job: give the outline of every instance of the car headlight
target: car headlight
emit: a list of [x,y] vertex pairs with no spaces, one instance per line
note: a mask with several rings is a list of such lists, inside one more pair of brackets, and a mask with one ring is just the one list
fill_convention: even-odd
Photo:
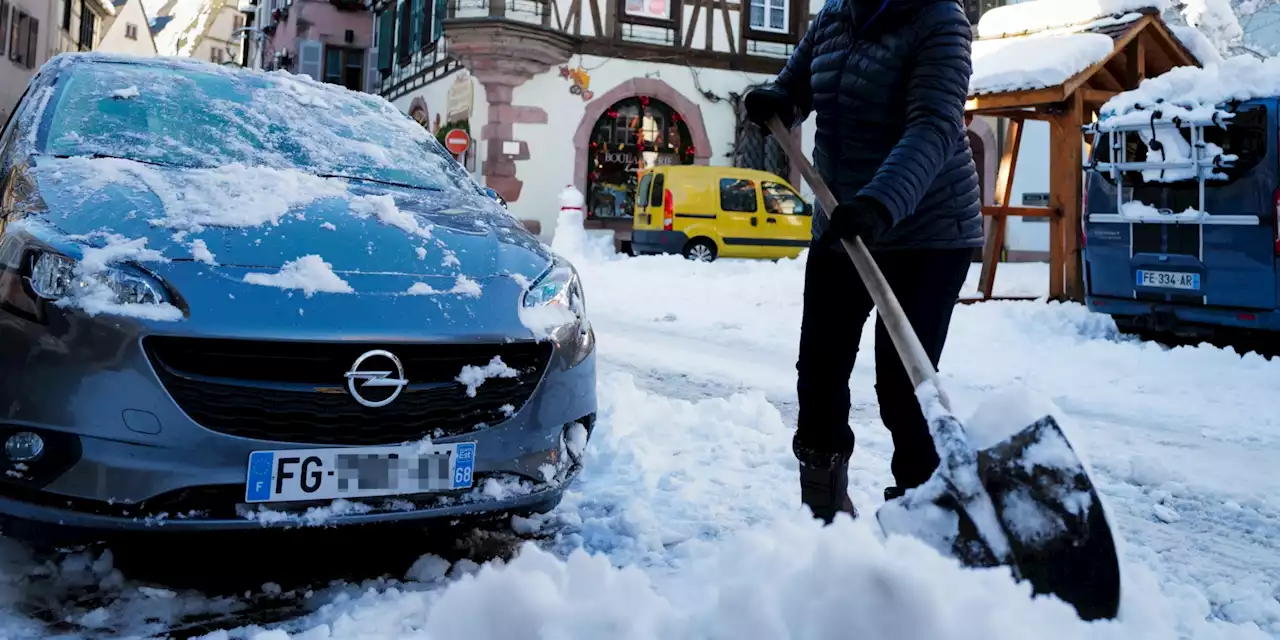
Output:
[[585,300],[579,277],[573,267],[565,263],[557,263],[550,271],[531,286],[524,294],[523,305],[526,309],[538,308],[553,305],[561,307],[571,313],[578,322],[584,322],[586,318]]
[[558,262],[550,271],[540,278],[524,293],[521,306],[521,319],[536,335],[549,337],[558,347],[570,350],[568,366],[575,366],[583,361],[591,352],[594,346],[594,334],[586,315],[585,299],[581,282],[575,270],[568,263]]
[[33,293],[46,300],[57,301],[72,298],[96,298],[110,304],[161,304],[169,301],[162,287],[148,278],[131,274],[119,268],[109,267],[87,274],[78,269],[79,263],[67,257],[47,252],[38,252],[31,257],[28,280]]

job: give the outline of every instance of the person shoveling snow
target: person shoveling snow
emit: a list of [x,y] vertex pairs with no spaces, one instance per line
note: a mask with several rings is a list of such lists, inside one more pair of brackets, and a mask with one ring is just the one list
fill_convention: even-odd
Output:
[[[971,567],[1008,566],[1016,578],[1029,580],[1037,593],[1052,593],[1072,605],[1083,619],[1114,618],[1120,603],[1119,558],[1106,515],[1088,473],[1051,413],[978,451],[940,388],[936,369],[973,248],[982,246],[981,206],[976,170],[967,140],[964,113],[971,68],[972,30],[958,0],[827,0],[777,79],[745,97],[748,118],[776,137],[817,195],[820,214],[813,217],[813,242],[807,260],[798,370],[799,417],[792,447],[800,465],[800,500],[828,524],[841,512],[858,517],[847,493],[847,470],[855,439],[849,425],[849,383],[865,319],[876,308],[876,390],[884,423],[894,437],[892,469],[897,486],[886,489],[878,520],[884,530],[943,540],[940,546]],[[788,129],[815,114],[815,169],[798,149]]]

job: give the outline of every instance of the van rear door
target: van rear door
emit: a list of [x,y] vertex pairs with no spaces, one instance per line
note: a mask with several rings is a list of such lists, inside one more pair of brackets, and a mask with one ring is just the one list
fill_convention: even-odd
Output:
[[[1212,169],[1227,179],[1205,179],[1202,211],[1199,182],[1193,177],[1183,178],[1174,168],[1124,172],[1122,187],[1102,171],[1089,171],[1086,198],[1085,245],[1088,261],[1086,276],[1089,295],[1203,306],[1276,309],[1277,196],[1280,183],[1280,152],[1276,132],[1276,99],[1247,101],[1238,106],[1225,131],[1215,127],[1203,128],[1205,143],[1222,146],[1223,153],[1237,156],[1233,167]],[[1124,160],[1128,162],[1160,162],[1134,132],[1125,136]],[[1104,134],[1096,137],[1093,156],[1100,162],[1109,162],[1112,154]],[[1179,129],[1184,140],[1191,140],[1192,129]],[[1161,181],[1162,176],[1180,178],[1175,182]]]

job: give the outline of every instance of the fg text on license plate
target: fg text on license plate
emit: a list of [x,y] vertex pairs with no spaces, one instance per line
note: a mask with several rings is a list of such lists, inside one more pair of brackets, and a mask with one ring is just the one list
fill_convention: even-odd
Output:
[[466,489],[472,487],[476,452],[476,443],[445,444],[254,451],[249,456],[245,502],[252,503],[323,500],[388,496]]
[[1192,273],[1144,270],[1136,270],[1136,286],[1167,288],[1186,290],[1200,290],[1200,274]]

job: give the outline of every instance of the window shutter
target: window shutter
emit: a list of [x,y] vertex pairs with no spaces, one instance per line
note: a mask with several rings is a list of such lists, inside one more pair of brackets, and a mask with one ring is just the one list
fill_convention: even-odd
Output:
[[411,0],[401,0],[399,5],[398,30],[398,35],[396,45],[397,56],[401,65],[407,65],[410,59],[411,52],[410,41],[412,34],[412,27],[411,16],[412,4]]
[[27,45],[27,54],[26,65],[28,69],[34,68],[39,66],[38,56],[39,20],[33,17],[29,21],[29,35]]
[[396,12],[394,7],[387,7],[379,14],[377,60],[376,68],[383,73],[388,73],[392,70],[393,64]]
[[9,11],[9,6],[7,0],[0,0],[0,55],[6,54],[9,31],[8,25]]
[[380,58],[380,50],[376,47],[367,50],[365,54],[365,93],[378,94],[378,88],[381,78],[381,73],[377,67],[377,63]]
[[434,43],[434,8],[435,4],[434,0],[420,0],[422,4],[422,15],[420,42],[420,50],[425,51]]
[[298,40],[298,74],[309,76],[318,81],[322,81],[323,53],[323,44],[316,40]]

